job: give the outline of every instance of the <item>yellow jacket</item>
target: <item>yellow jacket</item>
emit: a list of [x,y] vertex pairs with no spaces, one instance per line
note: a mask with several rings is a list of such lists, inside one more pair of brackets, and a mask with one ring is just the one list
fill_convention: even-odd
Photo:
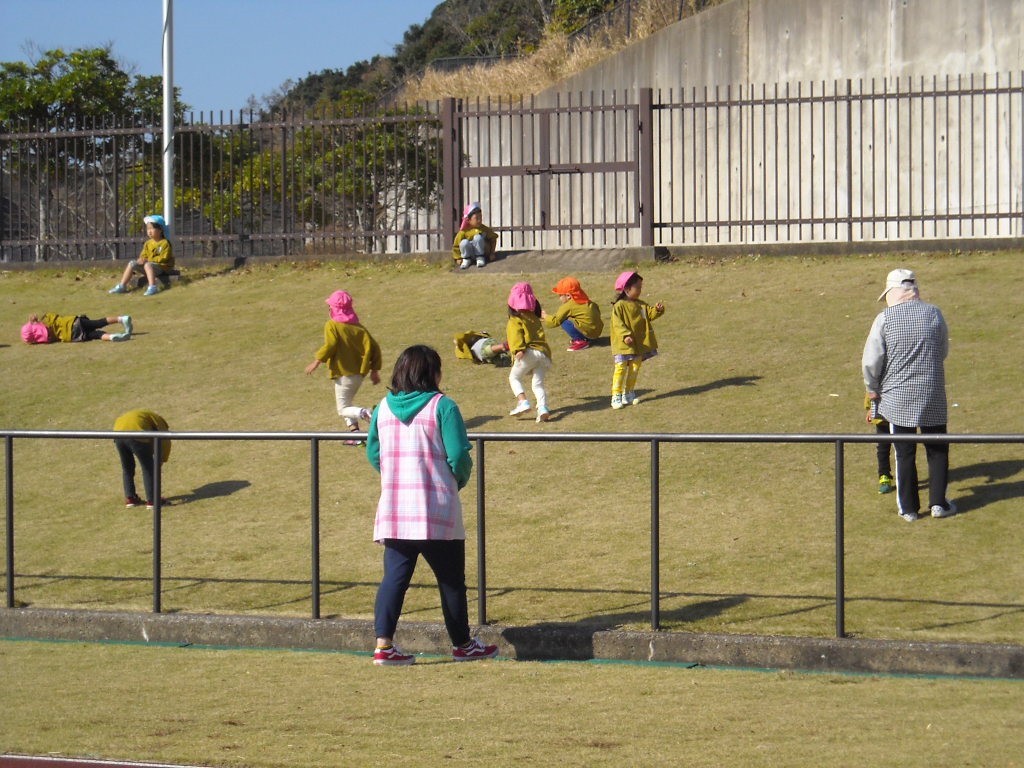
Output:
[[[149,431],[169,431],[169,427],[166,421],[159,415],[154,412],[142,409],[138,409],[124,413],[115,420],[113,430],[118,431],[134,432]],[[171,450],[171,440],[165,439],[160,441],[161,453],[161,463],[167,463]],[[141,441],[152,444],[150,439]]]
[[348,375],[366,375],[373,370],[379,371],[382,366],[382,355],[380,346],[362,325],[354,323],[342,323],[329,319],[324,326],[324,345],[317,351],[315,358],[321,362],[328,364],[329,374],[332,379]]

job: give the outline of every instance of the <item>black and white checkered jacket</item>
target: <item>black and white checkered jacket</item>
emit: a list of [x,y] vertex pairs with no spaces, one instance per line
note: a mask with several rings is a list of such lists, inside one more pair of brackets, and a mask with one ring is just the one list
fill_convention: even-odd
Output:
[[948,353],[948,329],[941,311],[935,306],[917,299],[888,307],[876,317],[864,348],[862,365],[866,389],[881,394],[880,413],[891,423],[906,427],[934,426],[947,424],[944,361]]

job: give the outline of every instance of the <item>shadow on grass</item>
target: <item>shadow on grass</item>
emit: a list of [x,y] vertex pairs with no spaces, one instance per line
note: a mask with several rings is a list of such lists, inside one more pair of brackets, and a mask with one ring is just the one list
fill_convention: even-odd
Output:
[[249,487],[251,483],[246,480],[225,480],[206,484],[195,489],[191,493],[168,497],[167,501],[173,506],[209,499],[227,496]]
[[[641,403],[683,396],[690,396],[730,387],[736,387],[755,386],[757,381],[761,380],[762,376],[737,376],[665,392],[655,393],[651,390],[638,389],[637,393]],[[581,398],[579,404],[568,406],[558,410],[564,413],[608,410],[609,406],[609,396],[602,395],[595,397]]]
[[966,489],[968,495],[958,494],[955,499],[959,514],[978,510],[990,504],[1024,496],[1024,480],[1005,482],[1010,478],[1024,472],[1024,461],[1004,460],[1000,461],[983,462],[959,467],[951,466],[949,473],[949,482],[969,482],[976,479],[983,479],[982,483],[969,485]]

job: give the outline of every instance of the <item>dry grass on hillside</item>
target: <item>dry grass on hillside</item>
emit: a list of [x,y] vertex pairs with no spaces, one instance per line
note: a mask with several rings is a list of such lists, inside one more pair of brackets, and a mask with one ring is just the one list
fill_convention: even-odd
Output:
[[[536,93],[611,56],[631,44],[642,40],[678,20],[680,13],[680,0],[642,0],[632,16],[629,36],[622,25],[597,30],[586,38],[571,40],[567,34],[548,31],[536,50],[528,55],[494,64],[482,64],[448,72],[427,69],[418,80],[414,79],[407,83],[401,95],[408,102],[452,97],[459,98],[493,97]],[[684,16],[693,14],[697,5],[708,7],[720,4],[726,0],[710,0],[704,4],[692,0],[685,0],[682,11]]]

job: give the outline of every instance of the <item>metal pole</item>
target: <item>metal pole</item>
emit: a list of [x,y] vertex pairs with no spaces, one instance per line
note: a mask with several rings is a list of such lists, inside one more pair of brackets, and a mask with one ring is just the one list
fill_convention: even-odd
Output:
[[161,533],[162,529],[161,490],[161,442],[159,436],[153,438],[153,459],[154,465],[153,476],[153,496],[151,500],[153,504],[153,613],[161,613]]
[[483,439],[476,439],[478,460],[476,494],[477,508],[478,594],[478,624],[483,625],[487,624],[486,595],[486,548],[485,525],[485,462],[484,458],[485,444]]
[[845,638],[845,581],[844,548],[844,446],[843,440],[837,440],[835,451],[835,544],[836,570],[836,638]]
[[174,95],[173,72],[173,0],[163,0],[163,40],[162,47],[163,87],[162,99],[163,151],[163,215],[169,230],[173,228],[174,198],[174,151],[173,147],[174,131]]
[[6,608],[14,608],[14,516],[13,453],[13,438],[5,435],[5,464],[6,520]]
[[311,584],[312,606],[312,619],[321,619],[320,604],[320,542],[319,497],[319,442],[316,438],[312,438],[311,443]]
[[659,440],[651,440],[651,626],[654,631],[660,629],[660,484],[659,478],[660,470]]

